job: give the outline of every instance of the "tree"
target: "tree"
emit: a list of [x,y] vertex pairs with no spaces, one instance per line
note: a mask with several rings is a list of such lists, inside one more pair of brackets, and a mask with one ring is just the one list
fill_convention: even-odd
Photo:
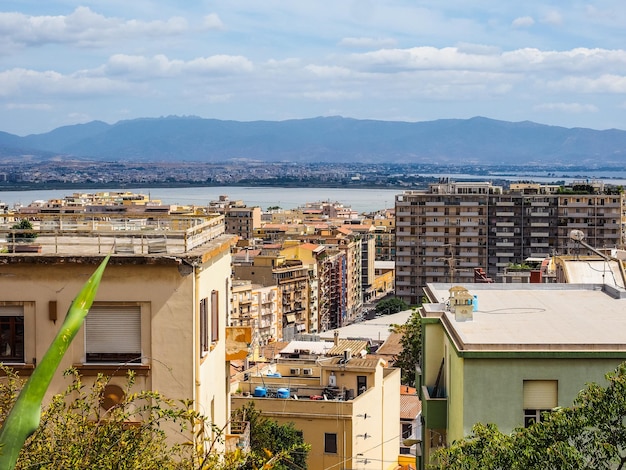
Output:
[[608,386],[603,387],[595,383],[589,384],[579,393],[572,406],[567,408],[558,408],[546,413],[543,420],[526,428],[517,428],[509,435],[502,434],[494,425],[475,424],[469,436],[452,444],[449,448],[438,450],[435,455],[436,463],[431,468],[458,470],[480,469],[491,470],[509,469],[513,470],[557,468],[578,469],[624,469],[626,464],[626,363],[622,363],[616,370],[607,374]]
[[235,468],[246,470],[271,468],[277,470],[307,469],[306,461],[311,446],[304,442],[302,431],[296,429],[292,423],[280,424],[275,420],[262,416],[261,412],[256,409],[253,402],[250,402],[242,408],[233,412],[236,419],[250,422],[250,439],[251,451],[245,463]]
[[[21,470],[46,469],[113,470],[121,469],[174,470],[222,470],[238,468],[246,456],[239,452],[221,454],[212,451],[214,443],[222,437],[223,432],[210,424],[207,419],[192,409],[192,402],[188,400],[174,401],[152,391],[131,392],[135,379],[132,373],[128,375],[121,400],[108,409],[103,408],[103,393],[110,380],[106,376],[99,375],[92,386],[86,386],[75,369],[64,372],[72,381],[64,392],[53,397],[50,404],[43,411],[40,425],[25,443],[19,455],[15,468]],[[23,382],[10,367],[0,366],[5,376],[0,382],[0,420],[4,420],[12,407]],[[190,437],[195,436],[199,445],[190,445],[189,441],[172,442],[170,434],[176,432]]]
[[375,308],[376,312],[382,314],[391,314],[400,312],[408,309],[410,307],[401,299],[396,297],[392,297],[394,298],[385,299],[378,302]]
[[416,374],[416,368],[420,363],[422,346],[421,325],[419,314],[415,309],[411,316],[405,324],[401,325],[394,324],[390,326],[390,331],[402,334],[402,338],[400,342],[402,346],[402,352],[395,358],[394,367],[401,368],[402,372],[401,379],[402,384],[415,386]]

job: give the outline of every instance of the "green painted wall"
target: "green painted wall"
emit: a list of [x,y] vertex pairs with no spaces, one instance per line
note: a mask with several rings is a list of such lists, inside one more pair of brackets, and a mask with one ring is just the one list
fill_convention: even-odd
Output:
[[448,443],[457,438],[452,436],[463,436],[464,410],[466,403],[463,399],[465,388],[465,374],[464,369],[465,363],[464,359],[456,355],[454,346],[448,341],[447,351],[448,353],[446,359],[448,366],[449,375],[448,379]]
[[[448,442],[461,438],[468,434],[475,422],[496,423],[502,432],[509,433],[516,427],[523,426],[523,380],[558,380],[558,406],[571,406],[579,391],[583,389],[586,383],[594,382],[607,385],[604,375],[614,369],[622,360],[601,358],[595,359],[582,358],[572,359],[565,358],[559,359],[463,359],[457,358],[450,363],[453,382],[460,376],[460,386],[453,383],[449,396],[449,427]],[[462,415],[462,426],[457,422],[459,415]]]

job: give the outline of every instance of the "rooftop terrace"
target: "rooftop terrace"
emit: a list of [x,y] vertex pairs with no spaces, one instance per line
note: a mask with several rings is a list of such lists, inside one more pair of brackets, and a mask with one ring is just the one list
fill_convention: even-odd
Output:
[[[128,215],[80,214],[31,214],[28,218],[33,226],[33,230],[16,230],[11,228],[16,221],[11,219],[0,220],[0,252],[4,255],[31,253],[62,255],[95,255],[111,253],[129,255],[172,254],[184,254],[225,233],[224,218],[220,215],[188,215],[154,214],[142,217]],[[36,238],[29,240],[26,236],[36,234]]]

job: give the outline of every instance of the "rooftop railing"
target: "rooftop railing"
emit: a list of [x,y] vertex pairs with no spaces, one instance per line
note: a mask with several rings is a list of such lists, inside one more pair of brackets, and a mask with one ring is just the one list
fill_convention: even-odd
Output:
[[143,218],[118,216],[72,215],[66,216],[57,214],[53,216],[37,214],[28,217],[33,226],[33,230],[17,230],[11,228],[14,222],[0,223],[0,253],[16,253],[35,252],[45,254],[78,254],[91,255],[112,253],[125,255],[170,254],[183,254],[225,233],[224,216],[183,216],[161,215]]

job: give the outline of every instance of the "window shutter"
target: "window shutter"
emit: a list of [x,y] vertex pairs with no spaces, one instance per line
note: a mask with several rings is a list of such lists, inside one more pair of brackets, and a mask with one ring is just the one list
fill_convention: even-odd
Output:
[[126,354],[141,355],[141,314],[139,306],[92,306],[86,318],[85,330],[86,352],[90,354]]
[[23,310],[23,306],[21,305],[16,305],[12,306],[0,306],[0,316],[22,316],[24,315]]
[[218,341],[219,337],[219,294],[217,290],[213,290],[211,293],[211,341],[213,342]]
[[545,410],[551,409],[556,407],[558,403],[558,381],[554,380],[525,380],[523,385],[524,389],[524,409]]

